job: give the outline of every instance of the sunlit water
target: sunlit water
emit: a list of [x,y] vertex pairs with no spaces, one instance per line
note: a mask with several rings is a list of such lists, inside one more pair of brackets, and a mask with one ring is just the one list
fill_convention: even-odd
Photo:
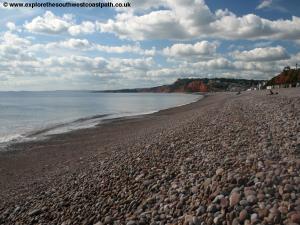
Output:
[[193,102],[202,97],[200,95],[180,94],[133,93],[128,94],[120,93],[102,93],[84,92],[59,91],[55,92],[0,92],[0,144],[37,139],[52,134],[67,132],[76,129],[91,127],[99,123],[104,119],[116,118],[126,116],[138,115],[150,113],[169,108]]

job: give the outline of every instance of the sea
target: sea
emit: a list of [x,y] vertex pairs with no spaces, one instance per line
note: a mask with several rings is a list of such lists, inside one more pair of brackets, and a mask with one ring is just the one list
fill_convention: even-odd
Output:
[[130,116],[135,116],[153,113],[162,110],[191,103],[196,101],[202,97],[201,95],[176,93],[105,93],[86,91],[59,91],[27,92],[0,92],[0,148],[8,144],[36,140],[48,137],[55,134],[58,134],[80,129],[92,127],[108,119]]

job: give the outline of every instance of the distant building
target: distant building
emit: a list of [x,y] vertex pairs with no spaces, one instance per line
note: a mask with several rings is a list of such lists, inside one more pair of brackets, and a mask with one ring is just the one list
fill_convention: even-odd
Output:
[[255,87],[251,87],[246,90],[247,91],[251,91],[258,90],[258,88],[254,86]]

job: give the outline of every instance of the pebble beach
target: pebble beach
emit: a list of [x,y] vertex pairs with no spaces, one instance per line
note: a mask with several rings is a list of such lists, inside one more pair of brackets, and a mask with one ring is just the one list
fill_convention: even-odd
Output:
[[7,225],[13,224],[98,225],[106,224],[113,225],[176,225],[197,225],[280,224],[293,225],[300,224],[300,88],[278,89],[279,95],[268,95],[268,91],[258,91],[242,92],[239,96],[234,93],[211,93],[201,100],[191,104],[140,117],[110,121],[98,127],[55,136],[48,140],[12,146],[10,150],[0,153],[0,224]]

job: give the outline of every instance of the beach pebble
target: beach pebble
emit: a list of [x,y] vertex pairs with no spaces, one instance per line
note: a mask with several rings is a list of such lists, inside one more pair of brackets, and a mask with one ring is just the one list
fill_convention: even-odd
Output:
[[93,225],[103,225],[103,223],[99,221],[100,222],[98,222]]
[[205,213],[206,210],[205,207],[200,205],[197,209],[196,211],[196,215],[199,216],[200,216]]
[[239,203],[240,199],[240,194],[236,192],[234,192],[230,195],[229,199],[230,205],[231,207],[237,205]]
[[109,224],[113,222],[113,220],[111,216],[106,216],[104,220],[104,224]]
[[255,195],[251,195],[247,196],[246,200],[247,198],[247,202],[251,203],[252,204],[256,203],[257,201],[257,199]]
[[216,171],[216,175],[219,176],[217,175],[222,175],[224,171],[224,169],[223,168],[218,168]]
[[240,221],[244,221],[247,217],[248,215],[247,210],[243,209],[239,214],[239,219]]
[[[25,143],[28,149],[34,149],[35,155],[38,151],[44,151],[43,144],[52,150],[43,152],[49,161],[32,158],[38,163],[34,165],[44,164],[44,170],[35,172],[44,176],[35,178],[28,168],[26,172],[32,185],[27,190],[28,182],[22,183],[22,191],[8,189],[4,194],[8,200],[0,203],[0,223],[4,225],[19,224],[48,224],[71,225],[75,224],[98,225],[171,225],[175,224],[188,225],[225,225],[284,224],[289,225],[300,224],[300,202],[299,193],[300,177],[299,173],[300,163],[296,153],[300,145],[298,134],[300,117],[299,89],[280,90],[280,94],[272,96],[266,95],[265,91],[244,92],[237,97],[232,97],[232,93],[213,94],[198,103],[187,106],[187,110],[175,109],[124,122],[122,121],[85,130],[80,133],[74,132],[69,135],[53,137],[36,144]],[[64,154],[61,162],[51,162],[52,154],[61,154],[56,148],[62,144],[66,151],[59,148]],[[21,153],[14,152],[8,155],[16,157]],[[283,93],[294,92],[293,97]],[[102,134],[108,139],[102,140]]]
[[31,211],[27,214],[30,216],[35,216],[41,213],[43,211],[40,209],[35,209]]
[[300,212],[295,212],[297,213],[292,213],[291,217],[291,221],[295,223],[300,223]]
[[196,217],[191,215],[186,215],[184,221],[184,225],[199,225],[201,224],[200,220]]
[[252,224],[256,222],[258,220],[258,216],[255,212],[254,214],[251,214],[251,222]]

